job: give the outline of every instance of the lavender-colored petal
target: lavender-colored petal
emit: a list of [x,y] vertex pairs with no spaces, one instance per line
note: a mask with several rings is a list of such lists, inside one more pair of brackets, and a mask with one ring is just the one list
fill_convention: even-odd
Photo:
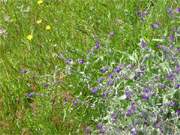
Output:
[[166,103],[165,102],[165,106],[173,107],[177,105],[177,103],[173,101],[171,101]]
[[73,101],[73,105],[76,106],[78,105],[78,99],[76,99]]
[[131,99],[132,93],[130,90],[126,89],[125,91],[126,99]]
[[169,39],[172,43],[173,42],[175,41],[175,37],[172,33],[169,37]]
[[137,135],[137,132],[135,128],[132,128],[131,131],[131,135]]
[[171,72],[171,74],[170,72],[167,76],[167,79],[171,81],[175,80],[176,78],[175,74]]
[[138,18],[139,16],[141,20],[144,21],[146,16],[148,15],[148,12],[146,11],[138,11],[138,14],[137,12]]
[[26,95],[28,98],[31,98],[37,94],[35,92],[31,92]]
[[90,135],[91,133],[91,128],[90,127],[86,127],[84,133],[85,131],[85,135]]
[[113,123],[117,121],[118,116],[117,113],[113,112],[111,115],[111,119]]
[[101,76],[97,81],[98,83],[102,83],[104,80],[103,76],[102,78]]
[[108,67],[104,67],[99,70],[101,71],[99,72],[104,73],[108,71]]
[[161,126],[161,122],[156,122],[154,125],[155,128],[160,128]]
[[158,23],[153,23],[152,25],[151,23],[151,28],[154,29],[158,29],[160,26],[160,24]]
[[169,16],[173,16],[173,9],[172,8],[168,8],[167,11],[167,12]]
[[107,91],[103,92],[102,97],[107,97],[109,93],[110,92]]
[[104,96],[104,98],[108,96],[112,91],[113,90],[106,90],[108,91],[104,91],[102,95],[103,98]]
[[178,64],[177,63],[175,71],[176,73],[180,73],[180,65]]
[[91,92],[94,94],[96,94],[99,89],[98,87],[95,87],[91,89]]
[[176,88],[175,86],[176,89],[180,89],[180,84],[176,84]]
[[104,134],[106,130],[105,127],[105,125],[104,127],[102,123],[98,123],[96,127],[99,131],[99,133]]
[[114,83],[114,81],[112,80],[108,80],[107,84],[108,86],[112,86]]
[[180,8],[178,8],[180,7],[176,8],[176,13],[180,13]]
[[84,60],[82,59],[78,59],[78,63],[80,64],[84,64]]
[[122,69],[124,65],[123,64],[119,64],[121,65],[116,66],[114,70],[114,72],[119,73]]
[[114,75],[112,73],[107,76],[111,79],[113,79]]
[[180,115],[180,109],[178,109],[177,111],[176,109],[176,114],[179,115]]
[[103,124],[102,123],[98,123],[96,127],[97,129],[101,129],[103,126]]
[[147,100],[152,96],[152,90],[149,88],[144,88],[142,96],[142,99]]
[[131,103],[131,105],[129,109],[127,110],[126,115],[127,116],[131,116],[134,112],[135,114],[136,108],[136,107],[135,103]]
[[99,49],[100,48],[100,44],[98,40],[95,45],[95,49]]
[[159,83],[159,88],[161,89],[165,89],[166,87],[166,85],[161,83],[160,85]]
[[140,44],[142,48],[143,48],[147,47],[147,43],[143,40],[142,39]]
[[179,54],[180,51],[180,47],[179,47],[176,49]]

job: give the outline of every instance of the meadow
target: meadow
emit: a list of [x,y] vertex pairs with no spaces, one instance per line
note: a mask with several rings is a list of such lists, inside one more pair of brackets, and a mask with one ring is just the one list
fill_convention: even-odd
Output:
[[180,135],[180,124],[179,120],[180,112],[180,31],[180,0],[0,0],[0,135]]

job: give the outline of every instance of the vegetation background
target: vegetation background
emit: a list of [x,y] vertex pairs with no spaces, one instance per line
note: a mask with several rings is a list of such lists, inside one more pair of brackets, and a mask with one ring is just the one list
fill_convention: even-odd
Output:
[[[176,0],[0,0],[0,134],[5,135],[40,135],[70,135],[89,134],[88,127],[95,131],[97,123],[102,120],[107,114],[109,108],[107,106],[111,105],[112,98],[107,102],[101,99],[101,94],[98,95],[92,94],[91,88],[97,84],[97,80],[102,74],[99,70],[107,64],[114,68],[117,63],[128,62],[133,63],[127,58],[134,59],[137,64],[136,58],[142,58],[145,54],[141,52],[140,44],[144,41],[148,42],[148,47],[157,52],[156,56],[161,56],[156,45],[163,44],[167,46],[171,44],[178,49],[180,47],[179,40],[180,23],[179,18],[179,9],[180,1]],[[158,58],[149,61],[146,66],[150,68],[159,63]],[[117,89],[121,96],[124,92],[125,85],[122,85]],[[122,101],[124,108],[128,107],[129,101]],[[179,93],[177,93],[173,101],[179,101]],[[154,69],[147,74],[150,76],[158,70]],[[171,42],[170,34],[174,34],[175,39]],[[176,84],[179,85],[179,77],[177,77]],[[167,65],[171,65],[170,61],[165,61]],[[130,81],[127,86],[131,85],[134,81]],[[180,133],[176,126],[176,134]],[[176,106],[176,109],[170,111],[176,111],[179,106]],[[177,61],[179,58],[179,53],[177,53]],[[98,132],[94,132],[91,134],[98,134]],[[152,62],[157,60],[157,64]],[[148,76],[144,79],[148,81]],[[177,126],[179,124],[171,122]],[[109,123],[106,120],[102,122]],[[133,132],[129,130],[129,134]],[[108,133],[113,135],[114,133]]]

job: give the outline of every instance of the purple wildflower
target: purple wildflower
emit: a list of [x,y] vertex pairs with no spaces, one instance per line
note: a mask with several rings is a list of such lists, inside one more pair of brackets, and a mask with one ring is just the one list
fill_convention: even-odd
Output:
[[180,53],[180,47],[179,47],[176,49],[178,53],[179,51]]
[[100,70],[101,73],[104,73],[108,71],[108,67],[102,67]]
[[172,8],[168,8],[167,11],[167,12],[169,16],[173,16],[173,9]]
[[158,29],[160,27],[160,23],[153,23],[152,25],[151,23],[151,28],[154,29]]
[[113,112],[111,115],[111,119],[113,123],[117,121],[118,116],[117,113]]
[[90,127],[86,127],[84,133],[85,131],[85,135],[91,135],[91,128]]
[[105,78],[101,77],[97,80],[98,83],[102,83],[104,79]]
[[174,45],[170,45],[169,48],[172,49],[174,48]]
[[78,105],[78,99],[74,99],[76,100],[73,100],[73,105],[76,106]]
[[164,104],[167,106],[172,107],[177,105],[176,102],[172,101],[169,102]]
[[107,97],[109,93],[110,92],[107,91],[103,92],[102,97]]
[[161,89],[165,89],[166,87],[166,85],[161,83],[160,85],[159,83],[159,88]]
[[170,72],[167,76],[167,79],[171,81],[175,80],[176,78],[175,74],[171,72],[171,74]]
[[78,63],[80,64],[84,64],[84,60],[82,59],[78,59]]
[[156,128],[160,128],[161,126],[161,122],[155,122],[154,127]]
[[157,47],[163,51],[164,52],[169,52],[171,50],[167,49],[169,48],[163,45],[158,45]]
[[131,116],[134,112],[135,114],[136,108],[136,106],[134,102],[132,103],[131,104],[131,105],[129,109],[127,110],[126,115],[127,116]]
[[180,65],[178,64],[177,63],[175,71],[176,73],[180,73]]
[[179,109],[177,110],[176,111],[177,115],[180,115],[180,109]]
[[180,7],[176,8],[176,13],[180,13],[180,8],[178,8]]
[[122,70],[123,66],[121,63],[120,65],[116,66],[114,70],[114,72],[118,73]]
[[103,126],[103,124],[102,123],[98,123],[96,127],[97,129],[101,129]]
[[175,86],[176,89],[180,89],[180,84],[176,84],[176,88]]
[[176,41],[175,40],[175,38],[173,34],[172,33],[169,37],[169,40],[172,42]]
[[131,131],[131,135],[137,135],[137,132],[135,128],[132,128]]
[[99,89],[98,87],[95,87],[91,89],[91,92],[94,94],[96,94]]
[[97,42],[96,40],[95,49],[99,49],[100,48],[100,44],[98,40]]
[[112,86],[114,83],[114,81],[112,80],[108,80],[107,84],[108,86]]
[[107,76],[111,79],[113,79],[114,75],[112,73]]
[[35,92],[31,92],[26,95],[28,98],[31,98],[37,94]]
[[109,94],[113,91],[111,90],[106,90],[108,91],[104,91],[102,95],[102,97],[107,97],[108,95]]
[[142,39],[140,43],[141,47],[142,48],[146,48],[147,47],[147,43]]
[[125,90],[126,99],[129,99],[127,100],[131,99],[132,95],[132,92],[128,89]]
[[100,133],[103,134],[105,133],[105,128],[102,123],[98,123],[97,126],[96,126]]
[[152,95],[152,92],[150,88],[144,88],[142,97],[144,100],[148,100]]
[[130,69],[134,67],[134,65],[132,64],[128,64],[127,67],[128,68]]
[[148,15],[147,11],[138,11],[137,15],[140,17],[142,21],[144,21],[146,16]]

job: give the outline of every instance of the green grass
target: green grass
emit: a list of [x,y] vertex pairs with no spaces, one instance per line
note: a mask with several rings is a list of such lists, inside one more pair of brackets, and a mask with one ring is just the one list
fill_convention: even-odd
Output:
[[[167,8],[170,7],[176,8],[178,4],[178,0],[92,0],[46,0],[39,6],[36,0],[8,0],[4,2],[0,0],[0,28],[6,29],[6,35],[0,36],[0,133],[5,135],[16,134],[26,135],[33,134],[53,135],[57,134],[64,135],[76,135],[83,134],[83,128],[87,126],[96,124],[92,117],[95,119],[104,114],[104,103],[99,103],[97,108],[93,109],[87,107],[86,104],[78,107],[74,107],[69,103],[65,106],[62,104],[64,96],[69,96],[70,100],[77,96],[82,92],[82,100],[87,99],[88,103],[95,99],[89,95],[89,91],[87,85],[80,81],[80,76],[77,74],[71,76],[65,73],[65,63],[57,57],[62,52],[66,58],[71,58],[75,59],[82,58],[86,58],[87,51],[95,45],[97,38],[104,47],[107,43],[112,50],[124,51],[128,53],[133,53],[134,49],[138,49],[139,39],[143,37],[149,41],[153,39],[159,39],[164,35],[169,35],[168,31],[174,26],[180,25],[177,18],[171,19],[167,14]],[[119,62],[121,58],[121,54],[118,55],[106,56],[106,52],[100,51],[97,57],[104,55],[105,60],[99,64],[92,65],[84,71],[92,75],[91,82],[94,83],[99,76],[97,69],[111,61]],[[147,9],[149,14],[145,22],[142,22],[137,15],[137,11]],[[32,99],[27,99],[26,94],[33,91],[44,94],[46,96],[38,96]],[[161,23],[160,29],[154,32],[149,25],[157,21]],[[22,69],[27,69],[30,73],[23,75],[18,73]],[[114,38],[109,38],[108,35],[112,30],[115,34]],[[48,82],[50,85],[47,89],[43,87],[43,84]],[[155,47],[157,43],[153,40],[149,45]],[[30,33],[33,37],[30,42],[27,38]],[[46,31],[46,25],[50,25],[51,29]],[[41,19],[43,23],[37,24],[38,19]],[[54,80],[59,80],[61,83],[54,83]]]

